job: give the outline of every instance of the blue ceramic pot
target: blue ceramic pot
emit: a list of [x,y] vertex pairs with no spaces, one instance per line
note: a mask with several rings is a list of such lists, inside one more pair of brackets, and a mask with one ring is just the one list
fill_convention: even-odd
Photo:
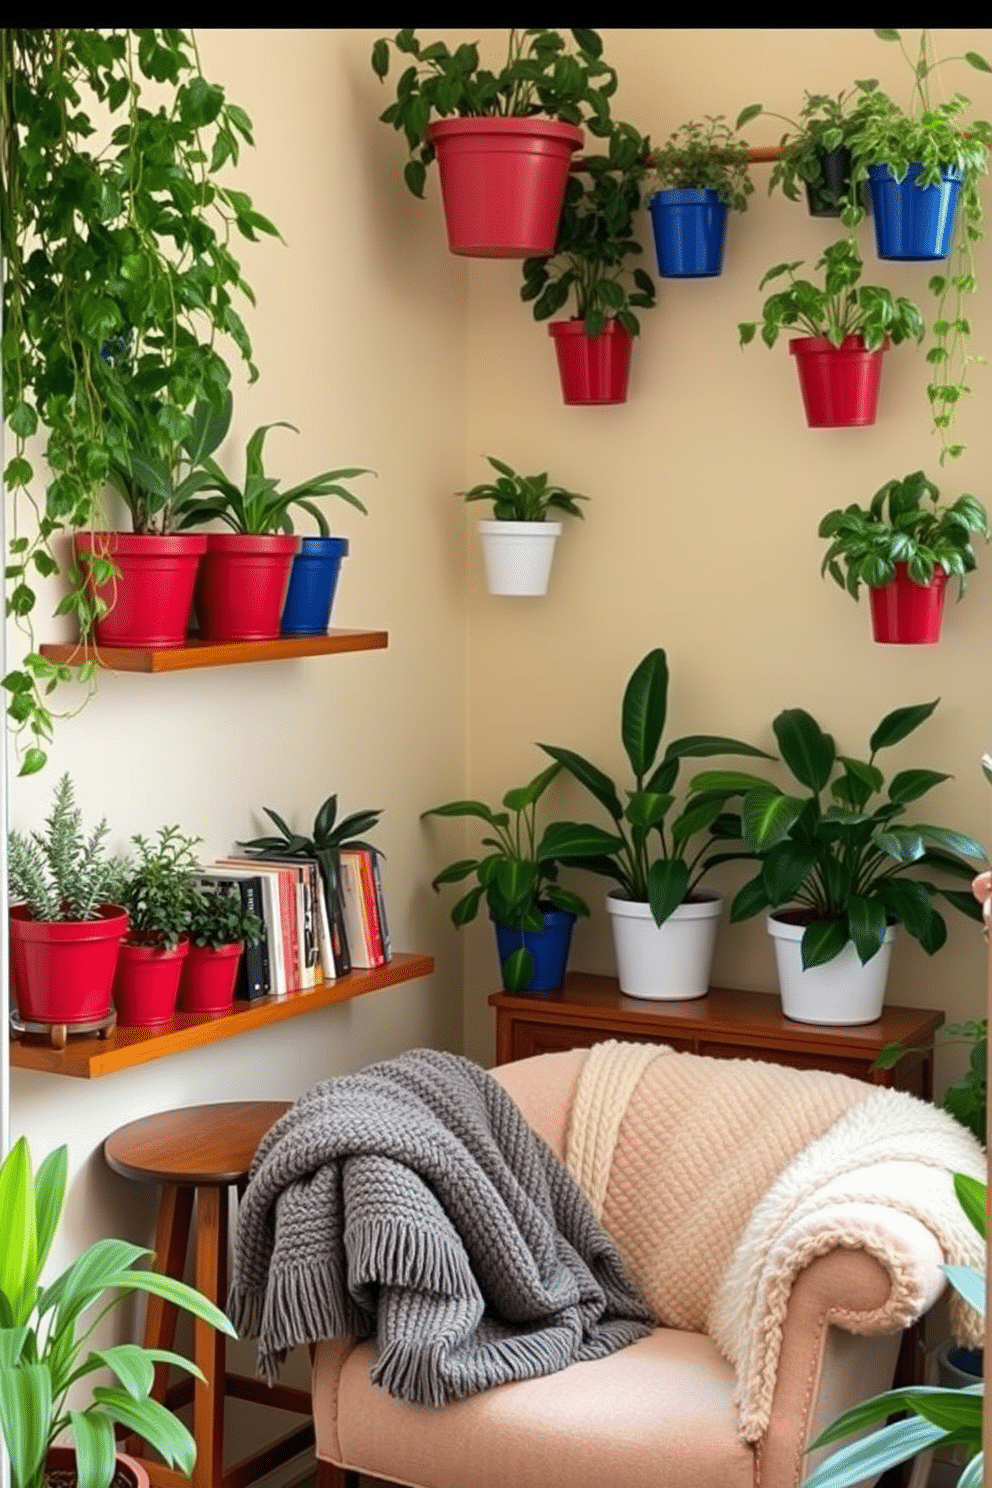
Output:
[[661,190],[651,198],[650,209],[659,273],[664,277],[703,277],[719,275],[722,271],[728,207],[715,191],[698,189]]
[[953,167],[944,167],[941,184],[922,187],[915,184],[923,169],[920,164],[910,164],[904,179],[897,183],[886,165],[869,166],[869,180],[874,218],[877,256],[881,259],[927,261],[946,258],[949,254],[953,235],[954,216],[961,184],[961,177]]
[[281,624],[282,635],[318,635],[327,633],[342,558],[349,552],[349,540],[337,537],[303,537],[299,554],[294,558]]
[[497,947],[501,968],[508,958],[522,947],[529,950],[534,959],[534,969],[526,986],[515,990],[534,992],[556,991],[563,985],[575,916],[568,912],[555,909],[543,909],[544,929],[540,931],[521,930],[494,921]]

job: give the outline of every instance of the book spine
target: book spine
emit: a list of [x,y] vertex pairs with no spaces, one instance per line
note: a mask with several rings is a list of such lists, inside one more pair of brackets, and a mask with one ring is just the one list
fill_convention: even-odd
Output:
[[318,939],[316,921],[314,864],[305,862],[301,865],[300,876],[301,880],[303,915],[304,985],[311,989],[318,985],[320,978],[320,968]]
[[314,864],[316,886],[315,893],[320,961],[320,969],[324,981],[334,981],[337,976],[330,925],[328,919],[326,901],[323,888],[323,881],[318,864]]
[[299,907],[298,876],[295,869],[282,866],[277,871],[280,899],[283,941],[286,952],[285,962],[286,968],[287,990],[295,991],[301,988],[299,929]]
[[324,883],[324,893],[337,978],[346,975],[351,969],[351,958],[341,905],[340,888],[337,873],[330,877],[323,875]]
[[375,850],[371,855],[380,930],[382,939],[384,954],[387,961],[392,958],[392,943],[386,908],[385,897],[381,867],[381,854]]
[[361,900],[366,936],[370,951],[372,967],[385,964],[386,957],[380,928],[371,853],[367,850],[361,850],[356,853],[356,861],[361,889]]
[[355,853],[350,851],[341,851],[339,876],[342,913],[347,936],[351,960],[354,967],[368,969],[376,964],[364,921],[360,872]]

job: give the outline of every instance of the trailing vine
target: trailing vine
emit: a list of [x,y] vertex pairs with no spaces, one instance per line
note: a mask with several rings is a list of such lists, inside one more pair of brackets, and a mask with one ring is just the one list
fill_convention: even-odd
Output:
[[[52,691],[71,677],[93,684],[94,666],[55,667],[37,652],[34,633],[35,585],[60,571],[54,543],[59,534],[93,527],[100,519],[101,495],[112,463],[127,467],[136,440],[168,456],[191,431],[192,406],[200,399],[220,408],[231,377],[219,347],[232,341],[255,379],[250,338],[232,295],[254,299],[230,246],[236,234],[250,240],[277,231],[243,192],[221,185],[216,176],[253,142],[250,117],[202,74],[194,36],[181,30],[0,29],[0,247],[3,276],[2,345],[3,415],[10,439],[3,476],[13,511],[7,566],[6,609],[26,636],[27,652],[3,680],[23,775],[42,768],[53,728]],[[70,563],[68,590],[55,612],[74,615],[85,637],[95,615],[79,568]]]

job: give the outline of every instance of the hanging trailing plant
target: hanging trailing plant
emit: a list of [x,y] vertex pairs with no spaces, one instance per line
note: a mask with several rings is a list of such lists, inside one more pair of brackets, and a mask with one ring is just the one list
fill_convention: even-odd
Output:
[[[199,399],[221,409],[231,375],[217,344],[231,340],[256,378],[249,335],[232,299],[236,292],[253,299],[230,245],[235,233],[250,240],[277,231],[243,192],[219,184],[218,175],[253,140],[250,117],[202,74],[194,36],[181,30],[1,29],[0,34],[0,244],[3,261],[2,407],[11,442],[3,480],[15,499],[7,568],[6,607],[26,636],[26,655],[3,680],[24,775],[43,767],[54,721],[49,699],[59,681],[93,679],[92,662],[74,670],[54,666],[37,652],[34,639],[35,583],[59,572],[54,541],[61,532],[94,527],[112,464],[127,466],[139,419],[141,439],[166,454],[193,432],[192,411]],[[84,636],[95,618],[82,573],[74,569],[56,614],[74,614]],[[41,474],[34,436],[44,440]]]

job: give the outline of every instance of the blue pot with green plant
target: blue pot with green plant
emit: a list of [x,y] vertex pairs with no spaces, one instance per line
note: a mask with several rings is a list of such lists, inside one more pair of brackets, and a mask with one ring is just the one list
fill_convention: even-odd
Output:
[[947,166],[940,169],[938,180],[923,185],[924,168],[920,163],[909,164],[900,180],[888,165],[874,165],[869,168],[869,184],[874,217],[877,256],[881,259],[894,260],[929,261],[946,258],[950,254],[961,176],[955,168]]
[[753,189],[748,170],[746,146],[719,116],[687,123],[674,132],[654,157],[654,188],[649,203],[659,271],[663,277],[705,277],[718,275],[722,272],[728,210],[746,210],[747,197]]
[[541,930],[530,930],[493,921],[501,970],[521,949],[533,959],[533,969],[525,989],[530,992],[548,992],[560,989],[564,983],[576,914],[548,906],[540,906],[539,911],[544,922]]

